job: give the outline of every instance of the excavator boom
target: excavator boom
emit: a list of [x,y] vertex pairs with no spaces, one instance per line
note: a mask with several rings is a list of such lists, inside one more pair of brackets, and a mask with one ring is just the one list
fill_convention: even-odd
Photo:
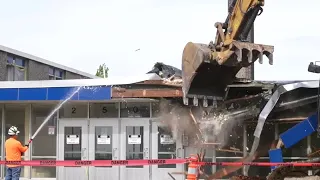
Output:
[[214,23],[217,30],[215,41],[208,44],[202,44],[190,42],[186,44],[183,52],[182,63],[183,90],[184,96],[184,104],[188,105],[190,97],[194,100],[193,104],[198,106],[198,99],[203,99],[203,105],[207,106],[210,99],[214,101],[223,100],[225,94],[225,90],[228,85],[234,82],[236,75],[241,68],[251,66],[258,58],[260,63],[263,62],[262,58],[265,54],[269,60],[269,64],[273,65],[273,54],[274,48],[273,46],[251,43],[247,41],[248,35],[253,26],[256,17],[261,14],[263,10],[264,0],[234,0],[229,8],[229,13],[225,23]]

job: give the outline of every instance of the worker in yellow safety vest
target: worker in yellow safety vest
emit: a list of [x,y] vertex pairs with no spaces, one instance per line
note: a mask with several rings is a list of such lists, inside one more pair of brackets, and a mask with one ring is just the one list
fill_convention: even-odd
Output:
[[[22,146],[21,142],[17,140],[18,136],[18,135],[20,132],[17,127],[13,126],[8,130],[8,134],[10,137],[6,140],[5,145],[6,161],[21,161],[21,157],[24,152],[26,152],[29,146],[29,145]],[[8,164],[6,168],[6,175],[5,180],[19,180],[21,172],[21,166],[19,165],[10,165]]]

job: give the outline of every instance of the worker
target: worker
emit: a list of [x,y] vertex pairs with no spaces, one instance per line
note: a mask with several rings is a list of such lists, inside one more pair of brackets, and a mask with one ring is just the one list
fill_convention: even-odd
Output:
[[[13,126],[8,130],[8,134],[10,137],[6,140],[5,145],[6,161],[21,161],[21,156],[22,156],[24,152],[26,152],[29,146],[28,145],[22,146],[21,142],[17,140],[18,136],[18,135],[20,132],[17,127]],[[6,168],[6,175],[5,180],[19,180],[21,172],[21,166],[19,165],[10,165],[8,164]]]

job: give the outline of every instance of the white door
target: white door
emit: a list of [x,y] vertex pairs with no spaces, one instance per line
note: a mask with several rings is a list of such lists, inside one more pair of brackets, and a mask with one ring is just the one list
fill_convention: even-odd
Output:
[[[87,119],[59,119],[59,128],[58,139],[59,145],[58,160],[88,160],[88,123]],[[59,167],[58,172],[58,180],[89,180],[88,167],[84,166],[82,167]]]
[[[119,119],[103,119],[90,119],[89,122],[89,160],[119,160]],[[119,166],[113,166],[108,167],[89,167],[90,180],[99,180],[103,179],[114,180],[119,180]]]
[[[184,158],[184,153],[181,141],[181,136],[177,135],[176,139],[173,139],[172,133],[167,126],[163,125],[159,122],[152,122],[152,159],[180,159]],[[152,180],[172,180],[168,173],[177,172],[184,172],[184,164],[174,164],[170,165],[155,165],[151,166],[152,170]],[[177,180],[181,180],[185,179],[184,175],[176,174],[172,174],[173,177]]]
[[[121,136],[120,140],[121,144],[120,149],[120,160],[130,160],[149,159],[149,140],[150,132],[149,128],[150,120],[148,119],[137,119],[139,118],[131,119],[121,119]],[[150,169],[148,165],[143,166],[120,166],[120,180],[149,180],[149,173]]]

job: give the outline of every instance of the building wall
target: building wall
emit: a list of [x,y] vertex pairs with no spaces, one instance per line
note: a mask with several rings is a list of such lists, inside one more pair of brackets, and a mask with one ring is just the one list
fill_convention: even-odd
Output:
[[6,69],[7,59],[7,53],[2,51],[0,51],[0,81],[4,81],[7,80],[7,73]]
[[[6,104],[4,116],[5,132],[0,131],[3,135],[2,143],[7,136],[8,128],[13,125],[18,126],[21,132],[19,138],[22,143],[26,143],[29,137],[34,133],[54,107],[54,104],[35,103],[31,106],[30,104]],[[205,160],[211,162],[233,162],[237,161],[250,151],[254,139],[253,134],[256,126],[255,122],[250,124],[242,125],[232,127],[228,132],[224,129],[226,136],[222,140],[225,145],[222,149],[228,149],[232,148],[239,149],[240,153],[225,152],[211,148],[206,149],[206,155]],[[89,109],[90,113],[90,118],[109,118],[144,117],[159,118],[159,109],[156,104],[143,103],[136,102],[134,103],[103,103],[90,103]],[[31,150],[26,152],[27,157],[24,159],[43,160],[57,159],[56,146],[57,131],[54,135],[48,135],[48,127],[52,126],[56,128],[58,123],[57,118],[52,118],[42,129],[32,143]],[[320,148],[316,134],[316,133],[304,139],[291,148],[283,151],[284,161],[302,160],[307,158],[307,153],[310,153],[310,147],[314,147],[314,150]],[[83,102],[79,103],[68,103],[59,110],[59,118],[77,118],[82,119],[88,117],[88,103]],[[273,123],[271,124],[266,124],[262,132],[263,136],[260,141],[260,144],[268,144],[273,140],[278,138],[279,134],[294,126],[294,124],[282,123]],[[56,167],[25,167],[22,171],[22,177],[47,178],[55,178]],[[259,175],[264,176],[270,172],[270,167],[253,167],[250,168],[248,175],[252,176]],[[185,147],[185,157],[198,152],[199,148]],[[212,174],[223,167],[205,166],[205,170],[207,174]],[[263,162],[269,162],[268,154],[256,161]],[[239,175],[243,173],[241,169],[229,175]],[[139,107],[138,113],[132,111],[133,107]],[[107,108],[108,112],[104,113],[102,108]],[[4,156],[0,153],[2,160],[4,160]],[[1,149],[5,148],[1,142]],[[2,166],[2,171],[4,170]]]
[[70,72],[67,71],[66,74],[65,79],[83,79],[81,75]]
[[49,80],[49,66],[45,64],[39,63],[35,61],[29,60],[28,63],[27,76],[28,80]]
[[[35,61],[29,60],[28,63],[28,80],[49,80],[49,66],[45,64],[39,63]],[[78,74],[73,73],[68,71],[64,71],[64,79],[83,79],[88,78]]]
[[[19,57],[25,61],[25,66],[27,71],[25,75],[27,80],[49,80],[49,70],[50,66],[47,65],[39,62]],[[8,80],[7,67],[7,62],[8,58],[7,56],[7,52],[1,51],[0,52],[0,81],[6,81]],[[63,79],[92,79],[82,75],[70,72],[63,70]],[[16,55],[11,55],[14,56]]]

